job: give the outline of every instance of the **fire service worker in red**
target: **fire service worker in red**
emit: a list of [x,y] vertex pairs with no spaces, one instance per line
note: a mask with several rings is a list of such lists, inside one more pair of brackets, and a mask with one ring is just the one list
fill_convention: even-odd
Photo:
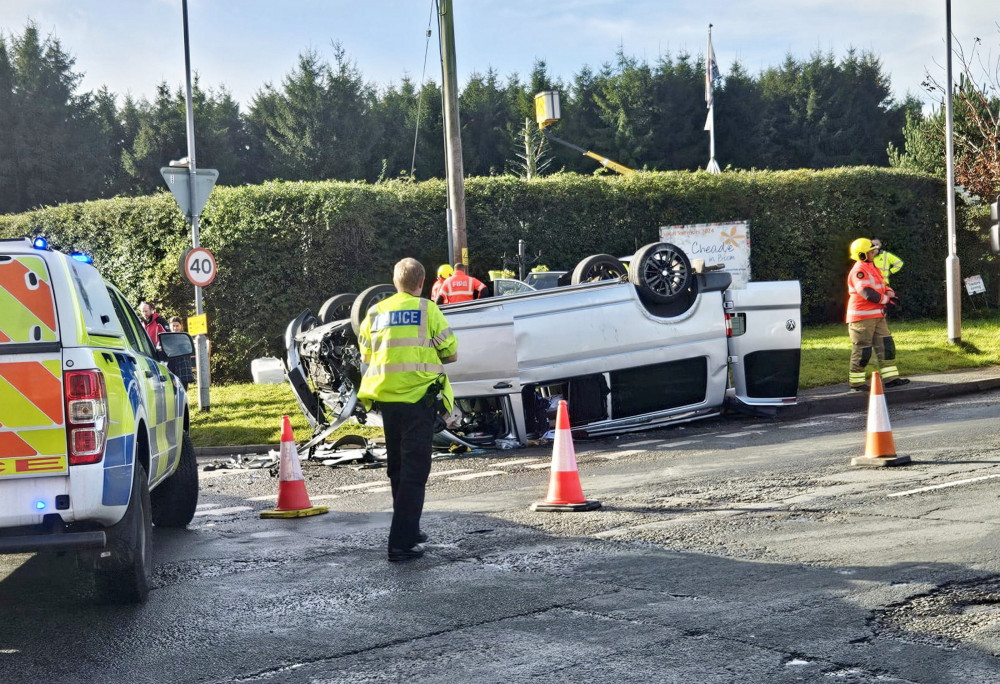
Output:
[[899,300],[894,291],[887,287],[880,271],[873,261],[876,251],[868,238],[858,238],[849,246],[850,257],[856,261],[848,277],[848,300],[846,320],[852,345],[849,373],[849,383],[852,390],[867,391],[865,367],[871,359],[873,348],[878,360],[885,388],[909,384],[909,379],[900,378],[895,362],[895,345],[885,318],[885,306],[890,303],[897,304]]
[[456,303],[469,301],[487,296],[487,286],[476,278],[467,274],[465,265],[457,262],[454,266],[454,273],[444,281],[437,295],[437,303],[444,304]]

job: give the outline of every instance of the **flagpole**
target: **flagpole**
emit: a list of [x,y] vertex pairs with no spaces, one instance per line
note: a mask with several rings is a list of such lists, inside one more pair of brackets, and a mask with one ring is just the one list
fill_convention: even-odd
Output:
[[720,173],[721,170],[715,158],[714,119],[714,96],[713,87],[714,75],[717,71],[715,56],[712,46],[711,32],[713,24],[709,24],[708,29],[708,46],[706,56],[706,100],[708,108],[708,113],[706,121],[705,128],[710,134],[710,160],[706,168],[709,173]]

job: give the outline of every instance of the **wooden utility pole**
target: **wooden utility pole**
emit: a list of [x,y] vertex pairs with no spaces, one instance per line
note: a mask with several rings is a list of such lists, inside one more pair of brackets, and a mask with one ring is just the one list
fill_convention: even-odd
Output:
[[443,86],[442,90],[444,117],[449,218],[451,262],[469,264],[467,240],[461,134],[459,114],[453,6],[452,0],[439,0],[439,32]]

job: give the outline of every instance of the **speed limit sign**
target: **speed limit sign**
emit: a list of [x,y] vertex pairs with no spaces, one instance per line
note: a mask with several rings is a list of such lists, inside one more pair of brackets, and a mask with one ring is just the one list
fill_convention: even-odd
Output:
[[194,285],[204,287],[210,284],[216,276],[217,268],[215,259],[211,252],[204,248],[198,247],[187,252],[184,257],[182,270],[189,281]]

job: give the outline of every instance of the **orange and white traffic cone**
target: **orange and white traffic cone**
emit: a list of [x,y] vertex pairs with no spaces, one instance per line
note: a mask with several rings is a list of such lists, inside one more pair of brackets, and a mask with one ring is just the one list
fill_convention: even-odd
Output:
[[897,455],[895,449],[881,377],[876,370],[871,377],[871,386],[867,424],[866,454],[862,457],[852,458],[851,465],[880,467],[901,465],[910,462],[910,457]]
[[280,448],[279,473],[279,490],[276,508],[260,512],[260,518],[286,518],[303,517],[327,513],[329,507],[321,506],[312,506],[306,490],[300,462],[296,449],[293,433],[288,415],[282,417],[282,430]]
[[586,499],[583,494],[578,472],[568,415],[567,403],[563,400],[559,402],[557,414],[556,428],[551,470],[550,484],[546,501],[533,503],[530,510],[537,511],[571,512],[593,510],[601,507],[600,501]]

